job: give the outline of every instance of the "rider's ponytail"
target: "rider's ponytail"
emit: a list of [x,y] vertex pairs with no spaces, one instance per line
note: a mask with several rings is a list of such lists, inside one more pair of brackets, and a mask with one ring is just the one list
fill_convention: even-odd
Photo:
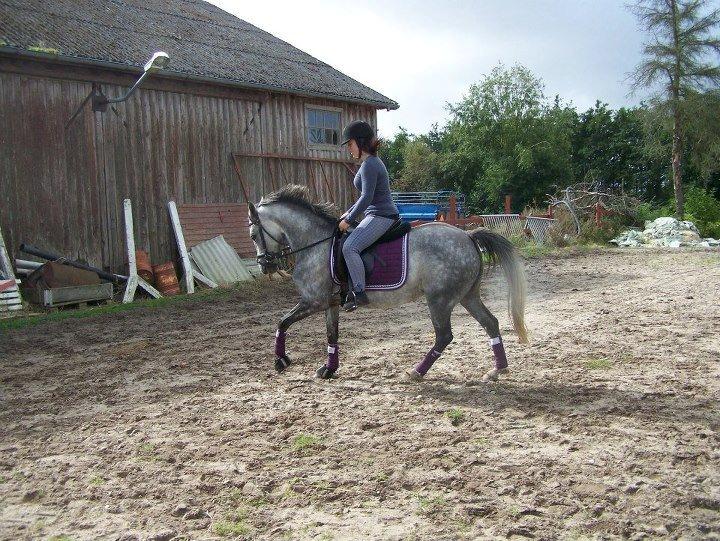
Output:
[[380,140],[376,137],[373,136],[371,139],[366,139],[364,138],[356,140],[357,143],[360,150],[376,157],[378,149],[381,144]]

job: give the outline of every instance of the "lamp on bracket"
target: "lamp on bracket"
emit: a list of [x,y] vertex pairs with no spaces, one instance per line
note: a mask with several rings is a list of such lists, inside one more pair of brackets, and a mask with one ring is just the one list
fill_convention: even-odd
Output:
[[79,114],[88,101],[92,101],[92,110],[95,112],[106,112],[108,104],[120,103],[128,100],[146,77],[151,73],[157,71],[166,67],[169,61],[169,55],[161,50],[153,54],[149,61],[145,64],[143,73],[124,95],[116,98],[109,98],[104,94],[100,85],[93,82],[93,89],[83,101],[66,124],[66,130]]

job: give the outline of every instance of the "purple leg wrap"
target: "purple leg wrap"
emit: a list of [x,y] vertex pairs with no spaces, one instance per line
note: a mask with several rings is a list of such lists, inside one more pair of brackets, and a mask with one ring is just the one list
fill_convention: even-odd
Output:
[[339,352],[337,344],[332,344],[328,343],[328,360],[326,364],[326,367],[331,370],[337,370],[339,367]]
[[282,330],[278,329],[276,333],[275,344],[275,355],[278,357],[284,357],[286,354],[285,345],[286,347],[286,332]]
[[495,369],[502,369],[507,368],[508,364],[502,340],[500,336],[496,337],[497,338],[490,339],[490,344],[492,348],[494,354],[495,362]]
[[427,372],[432,366],[435,361],[440,357],[442,351],[438,351],[433,347],[426,355],[424,359],[420,363],[416,365],[415,370],[420,374],[424,376]]

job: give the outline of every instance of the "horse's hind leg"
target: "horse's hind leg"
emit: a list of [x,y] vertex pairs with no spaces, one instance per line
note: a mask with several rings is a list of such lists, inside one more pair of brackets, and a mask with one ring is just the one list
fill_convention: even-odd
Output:
[[488,309],[480,299],[478,290],[474,287],[461,302],[461,303],[467,310],[480,324],[486,331],[490,339],[490,344],[493,350],[495,362],[495,367],[484,374],[483,381],[497,381],[499,374],[507,372],[507,368],[508,364],[502,340],[500,334],[498,320]]
[[434,346],[427,354],[423,360],[412,369],[408,370],[406,374],[411,380],[420,381],[439,357],[448,344],[454,339],[451,330],[451,316],[453,305],[444,299],[438,300],[428,299],[428,306],[435,333],[436,338]]
[[316,377],[323,379],[330,379],[339,367],[338,336],[339,310],[339,306],[333,306],[325,310],[326,322],[328,350],[328,359],[327,363],[319,368],[316,373]]

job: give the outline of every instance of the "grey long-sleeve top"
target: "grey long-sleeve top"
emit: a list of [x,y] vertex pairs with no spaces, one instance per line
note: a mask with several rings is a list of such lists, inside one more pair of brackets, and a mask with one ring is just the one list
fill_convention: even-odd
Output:
[[389,176],[386,168],[381,159],[376,156],[369,156],[362,163],[353,181],[356,188],[361,191],[360,197],[347,212],[346,221],[357,221],[363,212],[367,216],[373,215],[388,216],[399,212],[392,199],[389,184]]

